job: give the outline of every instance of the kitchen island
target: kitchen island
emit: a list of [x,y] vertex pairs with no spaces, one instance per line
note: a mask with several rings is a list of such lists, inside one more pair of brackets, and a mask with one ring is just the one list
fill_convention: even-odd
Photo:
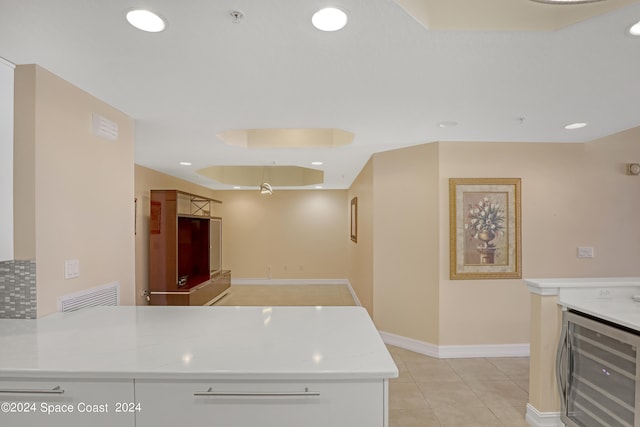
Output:
[[51,425],[134,426],[140,427],[161,425],[278,426],[294,425],[317,426],[386,426],[388,422],[388,380],[399,375],[396,367],[366,311],[359,307],[98,307],[70,313],[59,313],[35,320],[0,320],[0,425]]

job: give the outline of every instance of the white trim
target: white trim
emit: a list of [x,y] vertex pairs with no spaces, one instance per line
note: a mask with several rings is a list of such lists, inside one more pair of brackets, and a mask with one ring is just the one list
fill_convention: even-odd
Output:
[[438,346],[425,342],[382,331],[379,331],[384,343],[390,345],[398,347],[432,357],[439,358],[439,351]]
[[568,278],[528,279],[523,280],[531,293],[544,296],[557,295],[561,288],[591,288],[614,287],[625,287],[640,286],[640,277],[607,277],[603,278]]
[[356,306],[362,307],[362,305],[350,283],[351,282],[347,280],[347,282],[346,284],[353,299]]
[[461,345],[439,346],[439,352],[440,358],[465,358],[488,357],[528,357],[530,354],[530,344],[525,343],[521,344],[499,344],[477,345]]
[[530,353],[530,344],[472,345],[461,345],[439,346],[429,343],[386,332],[380,331],[379,332],[385,344],[391,345],[432,357],[439,358],[466,358],[489,357],[527,357]]
[[14,208],[14,110],[14,65],[0,58],[0,91],[2,95],[0,101],[0,200],[2,200],[2,207],[0,207],[0,242],[0,261],[7,261],[14,260],[14,245],[16,238],[14,231],[14,221],[15,217]]
[[528,423],[531,427],[564,427],[565,425],[561,420],[560,416],[560,412],[541,412],[539,411],[529,403],[527,403],[527,409],[525,418]]

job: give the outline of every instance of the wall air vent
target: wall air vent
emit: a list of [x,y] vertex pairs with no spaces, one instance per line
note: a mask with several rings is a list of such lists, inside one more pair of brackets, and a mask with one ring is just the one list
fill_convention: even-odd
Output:
[[92,131],[93,135],[106,139],[113,141],[118,140],[118,124],[96,113],[92,113]]
[[58,312],[64,312],[75,311],[83,308],[99,306],[118,306],[120,303],[119,286],[119,282],[114,282],[102,286],[89,289],[75,293],[62,296],[58,298]]

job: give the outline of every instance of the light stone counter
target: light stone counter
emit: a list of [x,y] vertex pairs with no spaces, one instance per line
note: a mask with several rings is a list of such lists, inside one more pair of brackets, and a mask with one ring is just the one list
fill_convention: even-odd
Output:
[[100,307],[69,313],[59,313],[35,320],[0,320],[0,377],[64,377],[118,378],[195,379],[210,378],[236,380],[243,379],[346,379],[369,378],[381,379],[397,377],[398,371],[365,309],[358,307],[146,307]]
[[71,313],[60,313],[35,320],[0,320],[0,424],[4,427],[38,426],[71,427],[154,427],[160,425],[198,426],[215,424],[228,427],[302,425],[309,427],[350,427],[356,425],[388,427],[388,380],[399,375],[398,371],[367,312],[359,307],[99,307]]
[[566,309],[571,309],[630,328],[640,332],[640,302],[636,301],[631,297],[637,296],[640,301],[640,277],[626,277],[624,278],[585,278],[563,279],[530,279],[525,281],[531,292],[535,294],[548,296],[557,295],[559,305]]

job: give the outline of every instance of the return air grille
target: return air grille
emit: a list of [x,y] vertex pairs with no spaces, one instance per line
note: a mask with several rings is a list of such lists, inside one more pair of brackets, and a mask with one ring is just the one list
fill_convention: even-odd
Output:
[[113,283],[66,295],[58,298],[58,311],[65,312],[75,311],[86,307],[105,306],[118,306],[120,303],[119,282],[113,282]]

